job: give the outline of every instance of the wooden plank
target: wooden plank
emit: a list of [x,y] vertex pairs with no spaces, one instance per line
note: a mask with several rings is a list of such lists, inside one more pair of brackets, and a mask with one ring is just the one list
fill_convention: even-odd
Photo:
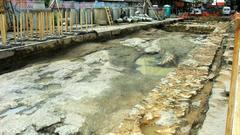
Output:
[[14,35],[13,33],[14,37],[14,41],[16,42],[17,33],[16,28],[16,19],[15,15],[12,16],[13,20],[13,29]]
[[45,16],[46,30],[46,35],[50,34],[49,33],[49,21],[48,12],[45,12]]
[[240,20],[240,15],[235,14],[235,23],[236,27],[235,34],[234,47],[233,60],[231,77],[230,90],[229,102],[228,109],[227,121],[226,126],[226,130],[225,134],[228,135],[240,135],[239,129],[240,127],[239,123],[240,119],[239,108],[240,110],[240,102],[239,98],[240,92],[237,83],[239,80],[238,75],[239,65],[238,61],[239,59],[239,44]]
[[23,38],[23,15],[24,14],[20,13],[20,37]]
[[63,12],[61,11],[59,11],[60,17],[60,34],[63,35]]
[[75,22],[75,29],[77,32],[78,28],[78,13],[75,9],[74,13],[75,19],[74,18]]
[[81,32],[83,29],[83,25],[82,27],[83,23],[83,9],[81,9],[80,12],[80,24]]
[[74,31],[73,30],[73,11],[70,11],[70,32]]
[[52,29],[52,13],[50,11],[49,16],[49,34],[52,35],[53,34]]
[[6,24],[7,26],[6,21],[6,17],[3,13],[2,15],[2,19],[1,17],[2,23],[2,41],[3,45],[6,45],[7,43],[7,35]]
[[65,11],[65,32],[68,32],[68,11]]
[[86,31],[88,31],[88,14],[86,10],[85,11],[85,19],[86,27]]
[[29,17],[29,13],[27,12],[26,11],[25,18],[25,24],[26,36],[29,35],[29,22],[28,19],[29,21],[28,15]]
[[52,31],[51,29],[52,32],[50,33],[54,34],[55,30],[54,26],[55,26],[54,22],[55,24],[54,19],[54,13],[52,11],[51,16],[51,24],[52,28],[51,26]]
[[[3,40],[2,35],[3,37],[3,23],[4,22],[0,21],[0,33],[2,41],[1,41],[3,45]],[[0,12],[0,19],[2,19],[2,14]]]
[[91,9],[91,30],[93,30],[93,9]]
[[30,37],[33,38],[33,34],[34,24],[33,14],[31,12],[30,15]]
[[60,29],[61,25],[61,18],[59,10],[57,13],[57,23],[58,31],[58,35],[61,35],[61,27]]
[[16,28],[17,34],[17,38],[19,38],[19,18],[20,17],[16,16]]
[[49,25],[49,29],[48,27],[49,31],[49,35],[53,34],[52,33],[52,25],[51,21],[52,23],[51,17],[52,19],[51,14],[51,12],[49,12],[48,15],[48,19],[49,23],[48,21]]
[[240,75],[239,77],[240,73],[238,76],[238,87],[236,93],[236,99],[235,101],[236,105],[235,112],[233,118],[234,116],[233,126],[234,124],[233,131],[235,135],[240,135]]

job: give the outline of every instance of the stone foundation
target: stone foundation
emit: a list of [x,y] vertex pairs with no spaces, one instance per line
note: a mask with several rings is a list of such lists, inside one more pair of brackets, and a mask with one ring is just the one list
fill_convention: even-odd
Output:
[[196,130],[200,127],[201,123],[204,119],[204,115],[207,110],[208,104],[208,99],[211,93],[212,87],[212,79],[216,76],[216,72],[220,65],[218,64],[220,60],[217,56],[219,53],[222,47],[221,43],[229,23],[219,23],[215,25],[215,29],[208,37],[206,43],[202,45],[197,47],[189,54],[184,62],[180,63],[176,71],[172,72],[165,78],[161,80],[158,86],[154,89],[152,91],[142,102],[136,105],[121,124],[111,133],[108,135],[141,135],[145,134],[168,135],[180,134],[184,135],[189,134],[196,134]]

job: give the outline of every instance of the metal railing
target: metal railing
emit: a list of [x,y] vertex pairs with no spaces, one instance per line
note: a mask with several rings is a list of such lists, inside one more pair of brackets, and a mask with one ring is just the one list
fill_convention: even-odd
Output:
[[240,92],[239,88],[240,90],[239,64],[239,41],[240,35],[239,37],[240,27],[240,14],[238,13],[237,12],[234,16],[235,27],[234,44],[234,50],[233,57],[232,70],[231,77],[230,92],[229,101],[227,118],[226,129],[225,135],[240,135]]

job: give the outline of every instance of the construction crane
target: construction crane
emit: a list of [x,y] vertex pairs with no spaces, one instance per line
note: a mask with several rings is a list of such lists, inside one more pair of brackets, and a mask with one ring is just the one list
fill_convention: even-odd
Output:
[[5,14],[7,18],[8,30],[12,29],[13,25],[13,17],[11,16],[15,15],[15,14],[11,0],[0,0],[0,12],[1,14]]

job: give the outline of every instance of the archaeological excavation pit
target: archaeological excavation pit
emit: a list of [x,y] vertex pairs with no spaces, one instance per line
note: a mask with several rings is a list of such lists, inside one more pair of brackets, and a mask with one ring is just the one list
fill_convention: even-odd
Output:
[[121,135],[134,134],[139,135],[143,134],[147,135],[170,134],[196,134],[198,127],[202,122],[205,117],[206,107],[212,86],[211,77],[216,71],[212,67],[218,68],[220,59],[217,55],[221,49],[222,34],[227,30],[221,28],[227,24],[226,22],[221,22],[206,28],[202,23],[198,23],[187,26],[189,22],[181,22],[158,28],[154,27],[138,31],[131,34],[125,33],[121,36],[111,40],[100,42],[94,41],[78,44],[61,51],[57,54],[44,56],[36,60],[31,60],[24,66],[1,74],[0,79],[0,134],[24,134],[28,135],[41,134],[56,134],[96,135],[111,134]]

